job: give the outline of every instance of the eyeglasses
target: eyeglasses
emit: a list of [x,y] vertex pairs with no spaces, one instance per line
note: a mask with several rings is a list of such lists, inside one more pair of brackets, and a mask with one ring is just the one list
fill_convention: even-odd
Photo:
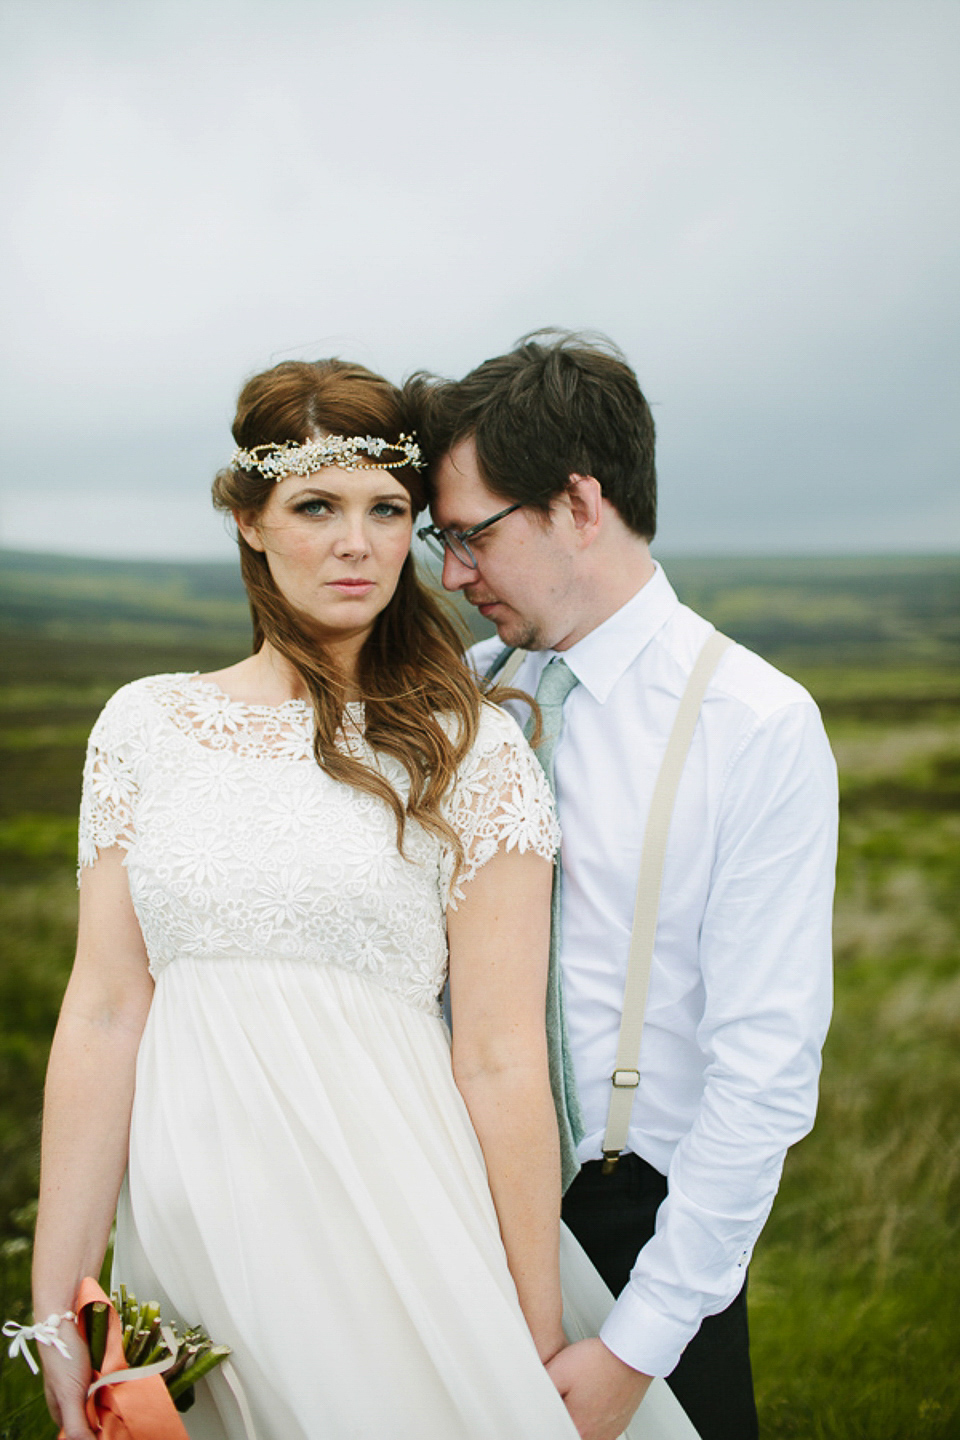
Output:
[[485,520],[463,531],[457,531],[429,525],[418,530],[418,538],[425,542],[433,553],[442,559],[446,550],[450,551],[458,561],[472,569],[478,569],[478,563],[467,542],[498,521],[522,507],[522,502],[516,502]]

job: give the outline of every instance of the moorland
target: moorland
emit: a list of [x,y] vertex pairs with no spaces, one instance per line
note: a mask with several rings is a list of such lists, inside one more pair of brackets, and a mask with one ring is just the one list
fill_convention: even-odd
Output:
[[[821,1108],[816,1128],[788,1157],[781,1191],[751,1266],[749,1309],[764,1440],[953,1440],[960,1432],[960,1270],[956,1264],[960,1221],[960,558],[902,557],[674,558],[666,567],[683,600],[808,685],[821,707],[841,771],[842,821],[836,916],[836,1015],[825,1053]],[[74,946],[76,811],[86,735],[103,701],[126,679],[163,670],[211,670],[247,653],[250,623],[232,565],[104,562],[0,551],[0,865],[0,1318],[26,1316],[31,1237],[37,1181],[38,1122],[46,1057]],[[51,1440],[38,1383],[0,1349],[0,1440]]]

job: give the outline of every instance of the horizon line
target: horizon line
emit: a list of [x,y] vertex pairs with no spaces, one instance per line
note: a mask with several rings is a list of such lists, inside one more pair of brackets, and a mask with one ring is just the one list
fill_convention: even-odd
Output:
[[[874,560],[895,559],[960,560],[960,545],[952,549],[886,548],[856,550],[846,549],[745,549],[741,550],[669,549],[659,553],[667,561],[682,560]],[[41,550],[13,545],[0,545],[0,556],[22,556],[39,560],[80,561],[125,565],[232,566],[236,562],[233,556],[149,555],[57,550]],[[652,552],[658,550],[655,541],[651,545]]]

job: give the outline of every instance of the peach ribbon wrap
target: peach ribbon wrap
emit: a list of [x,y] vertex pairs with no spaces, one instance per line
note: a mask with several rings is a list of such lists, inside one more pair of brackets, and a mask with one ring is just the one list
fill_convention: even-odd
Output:
[[88,1337],[88,1308],[96,1302],[106,1303],[108,1324],[102,1371],[94,1374],[85,1403],[88,1426],[107,1440],[190,1440],[160,1373],[169,1364],[130,1369],[123,1354],[121,1321],[108,1296],[94,1279],[87,1277],[82,1282],[74,1304],[79,1332],[85,1343]]

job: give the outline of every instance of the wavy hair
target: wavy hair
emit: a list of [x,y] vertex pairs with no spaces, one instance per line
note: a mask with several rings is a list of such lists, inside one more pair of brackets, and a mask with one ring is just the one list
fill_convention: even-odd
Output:
[[[393,599],[377,617],[360,653],[357,681],[365,710],[365,736],[372,750],[394,756],[408,773],[409,795],[405,802],[379,770],[347,752],[343,722],[347,694],[344,676],[310,633],[309,623],[290,606],[275,583],[265,556],[238,535],[241,570],[252,614],[254,654],[266,641],[295,667],[309,694],[315,720],[314,752],[317,763],[331,777],[382,799],[394,813],[401,854],[408,816],[452,846],[458,862],[462,860],[461,844],[439,807],[476,735],[482,699],[475,679],[465,663],[456,626],[417,575],[412,554],[407,555]],[[325,435],[375,435],[393,442],[413,428],[409,408],[398,388],[360,365],[333,359],[310,362],[287,361],[251,378],[240,391],[232,432],[239,448],[303,441]],[[213,481],[213,505],[222,512],[261,513],[276,482],[255,472],[227,467]],[[414,516],[427,504],[421,473],[408,464],[389,472],[409,493]]]

